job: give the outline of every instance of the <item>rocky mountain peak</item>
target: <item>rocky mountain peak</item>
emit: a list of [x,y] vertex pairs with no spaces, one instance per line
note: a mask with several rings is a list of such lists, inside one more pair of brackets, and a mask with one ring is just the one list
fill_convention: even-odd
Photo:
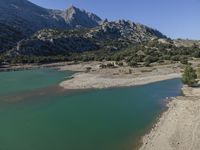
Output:
[[80,9],[73,5],[71,5],[66,9],[68,10],[72,10],[77,11],[75,10],[80,10]]
[[[59,10],[47,9],[37,5],[33,3],[28,0],[0,0],[0,28],[2,31],[0,34],[0,52],[8,50],[8,48],[2,44],[1,39],[3,42],[4,38],[10,36],[10,33],[20,33],[20,36],[12,36],[17,38],[12,41],[16,44],[17,41],[21,40],[22,35],[24,39],[25,38],[30,36],[36,32],[43,29],[61,29],[88,28],[92,28],[98,26],[100,21],[101,21],[101,18],[92,13],[86,12],[85,10],[81,10],[72,5],[66,10]],[[4,34],[3,30],[4,28],[8,29],[12,29],[9,33]]]
[[98,24],[102,21],[101,18],[94,14],[78,8],[73,5],[70,6],[70,7],[66,9],[67,10],[63,12],[63,15],[62,15],[66,22],[69,27],[73,28],[76,27],[81,28],[83,27],[90,28],[100,25]]
[[94,37],[98,39],[114,39],[112,40],[119,39],[125,39],[129,41],[140,42],[146,41],[157,38],[168,38],[160,32],[147,26],[136,23],[129,21],[123,20],[119,20],[117,21],[113,21],[109,22],[105,21],[99,26],[91,30],[89,34],[87,35],[90,37]]

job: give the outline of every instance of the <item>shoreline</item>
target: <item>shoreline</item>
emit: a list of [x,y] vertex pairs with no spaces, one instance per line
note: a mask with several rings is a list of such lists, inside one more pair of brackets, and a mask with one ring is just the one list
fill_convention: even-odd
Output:
[[29,70],[33,69],[46,68],[54,68],[58,69],[62,66],[66,65],[68,63],[62,62],[64,63],[59,63],[43,64],[24,64],[8,65],[0,67],[0,72],[7,72],[14,71]]
[[[175,74],[161,75],[146,77],[140,77],[131,79],[131,78],[123,80],[117,79],[105,79],[103,82],[102,79],[100,78],[98,79],[98,77],[92,76],[82,73],[77,73],[79,74],[72,75],[72,78],[68,80],[66,80],[60,83],[59,86],[67,90],[73,89],[74,90],[94,89],[99,89],[112,88],[123,87],[127,87],[143,85],[161,81],[173,79],[179,78],[181,77],[180,74]],[[85,80],[86,80],[90,78],[94,78],[96,79],[93,79],[97,81],[96,84],[94,81],[89,81],[89,82],[85,84],[81,81],[78,79],[82,78]],[[101,81],[98,81],[98,80],[102,80]],[[109,80],[111,81],[108,81]]]
[[[160,81],[172,79],[181,77],[180,64],[157,65],[150,67],[143,67],[133,68],[126,66],[121,66],[123,67],[118,66],[114,68],[103,68],[105,69],[100,68],[100,65],[109,63],[111,62],[85,62],[80,63],[66,62],[58,62],[60,63],[43,64],[39,65],[35,64],[29,64],[23,65],[19,64],[14,66],[8,66],[4,68],[0,68],[0,72],[7,71],[16,71],[32,69],[41,68],[54,68],[60,71],[71,71],[75,72],[70,79],[66,79],[58,85],[61,87],[68,90],[72,89],[72,90],[95,89],[111,88],[120,87],[125,87],[141,85],[147,84]],[[88,72],[87,68],[91,68]]]
[[[180,93],[181,91],[180,96],[174,97],[167,97],[165,98],[163,104],[164,102],[164,107],[155,117],[151,123],[146,129],[145,127],[145,130],[142,135],[141,133],[140,136],[138,140],[137,145],[138,146],[134,147],[134,150],[142,150],[140,149],[144,150],[141,148],[145,147],[146,143],[145,142],[154,129],[158,126],[157,125],[162,117],[163,117],[163,115],[169,111],[170,106],[169,106],[172,101],[176,100],[177,97],[181,97],[184,96],[182,91],[183,87],[182,86]],[[167,149],[162,149],[165,150],[169,150]],[[147,150],[149,150],[148,148]],[[158,150],[160,150],[159,148]]]
[[[101,89],[108,88],[121,87],[125,87],[141,85],[147,84],[160,81],[172,79],[181,77],[181,71],[180,66],[176,64],[166,65],[162,65],[150,67],[143,67],[137,68],[125,67],[107,68],[103,69],[99,67],[101,63],[99,62],[89,62],[91,63],[86,63],[71,65],[67,65],[60,67],[61,72],[62,71],[74,71],[78,72],[74,74],[70,80],[66,80],[60,83],[59,85],[65,89],[71,89],[75,90],[84,89]],[[91,68],[88,72],[87,68]]]
[[200,132],[197,131],[200,129],[200,88],[192,88],[185,86],[182,89],[184,96],[180,96],[172,98],[167,104],[167,110],[162,113],[161,114],[155,122],[150,130],[142,137],[141,142],[141,146],[137,149],[142,150],[175,150],[173,149],[180,150],[199,150],[200,148],[200,144],[199,142]]

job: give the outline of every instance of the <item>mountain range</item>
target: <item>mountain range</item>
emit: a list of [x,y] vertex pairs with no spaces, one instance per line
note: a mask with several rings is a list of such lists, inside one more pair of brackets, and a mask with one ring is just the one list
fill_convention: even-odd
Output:
[[32,3],[27,0],[1,0],[0,3],[0,11],[1,15],[0,18],[0,22],[9,25],[13,26],[18,29],[24,33],[32,33],[41,29],[46,28],[57,28],[61,29],[72,28],[78,28],[87,27],[89,28],[97,26],[103,20],[94,14],[79,9],[73,6],[72,6],[65,10],[55,10],[43,8]]
[[[129,44],[138,43],[154,39],[167,39],[167,37],[160,32],[144,25],[125,20],[113,21],[104,20],[94,14],[72,6],[65,10],[57,10],[47,9],[34,4],[27,0],[0,0],[0,52],[4,52],[15,55],[37,55],[37,56],[62,54],[69,51],[71,52],[76,51],[89,51],[109,48],[110,49],[119,49],[128,46]],[[117,46],[120,41],[120,46]]]

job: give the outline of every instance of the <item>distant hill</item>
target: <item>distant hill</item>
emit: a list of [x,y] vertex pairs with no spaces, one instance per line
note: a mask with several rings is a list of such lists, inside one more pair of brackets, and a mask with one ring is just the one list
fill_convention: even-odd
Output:
[[188,47],[195,46],[195,45],[199,47],[200,47],[200,41],[196,40],[184,39],[176,39],[178,40],[174,40],[174,44],[179,47],[184,46],[184,47]]

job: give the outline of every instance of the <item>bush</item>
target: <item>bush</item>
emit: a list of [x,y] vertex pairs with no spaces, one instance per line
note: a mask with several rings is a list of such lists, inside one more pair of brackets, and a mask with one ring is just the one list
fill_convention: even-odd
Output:
[[152,60],[152,56],[146,56],[144,60],[144,66],[150,66],[150,65],[153,61]]
[[197,78],[200,79],[200,68],[198,68],[196,72],[197,72]]
[[106,65],[102,64],[101,63],[99,67],[102,69],[105,69],[106,67]]
[[86,72],[90,72],[92,68],[90,67],[86,67]]
[[188,58],[186,57],[181,57],[180,62],[185,65],[188,64]]
[[117,62],[116,64],[121,67],[124,65],[123,62]]
[[180,61],[180,56],[178,55],[174,55],[176,56],[172,56],[171,59],[173,61]]
[[197,83],[196,78],[197,80],[197,75],[195,70],[193,69],[191,65],[187,65],[185,68],[184,72],[182,76],[182,81],[183,83],[189,85],[187,86],[191,86],[191,87],[196,85]]
[[200,51],[196,51],[191,55],[196,58],[200,58]]
[[128,65],[131,67],[136,67],[138,65],[136,61],[132,60],[133,61],[128,62]]
[[114,63],[108,63],[107,66],[109,68],[114,68],[115,67]]

